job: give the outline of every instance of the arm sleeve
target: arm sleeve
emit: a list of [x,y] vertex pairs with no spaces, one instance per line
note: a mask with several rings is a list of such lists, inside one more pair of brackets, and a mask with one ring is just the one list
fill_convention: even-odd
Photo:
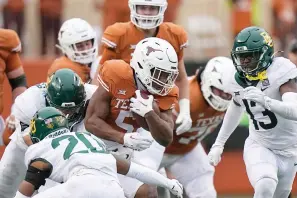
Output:
[[164,188],[168,188],[169,187],[169,183],[167,178],[163,176],[159,173],[148,168],[137,164],[132,162],[131,162],[129,170],[126,176],[131,177],[137,179],[142,182],[147,184],[159,186]]
[[286,119],[293,120],[297,121],[297,93],[291,92],[287,92],[282,95],[282,101],[275,100],[270,98],[266,96],[265,99],[265,107],[275,113]]
[[184,48],[187,48],[188,46],[188,37],[186,31],[182,28],[180,32],[179,39],[179,51],[177,53],[178,57],[178,61],[181,61],[183,59],[184,53]]
[[224,146],[226,142],[238,125],[242,116],[242,114],[244,110],[241,106],[236,105],[235,102],[231,102],[227,110],[224,118],[223,123],[221,127],[215,142],[214,145]]

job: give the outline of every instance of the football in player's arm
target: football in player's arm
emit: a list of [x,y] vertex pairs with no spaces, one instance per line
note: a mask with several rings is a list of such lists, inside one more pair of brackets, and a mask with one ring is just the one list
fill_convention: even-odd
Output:
[[[167,0],[153,0],[149,1],[139,0],[129,0],[130,13],[132,21],[124,23],[116,23],[108,27],[104,32],[102,39],[102,57],[99,64],[103,64],[106,60],[121,59],[129,63],[135,48],[136,44],[144,38],[153,37],[161,38],[169,42],[174,47],[178,57],[178,66],[179,74],[176,80],[176,84],[179,88],[179,97],[180,113],[176,121],[178,125],[177,130],[177,134],[180,134],[189,130],[191,126],[192,122],[190,115],[190,110],[189,93],[187,77],[183,57],[184,50],[188,45],[188,40],[186,31],[180,26],[170,23],[163,23],[164,16],[167,6]],[[97,85],[99,84],[98,79],[93,79],[93,83]]]
[[[25,162],[28,168],[24,181],[21,184],[15,198],[27,198],[32,196],[34,192],[40,188],[40,186],[45,184],[45,179],[49,178],[53,179],[58,178],[56,174],[61,174],[64,181],[63,185],[67,185],[67,181],[75,174],[71,174],[64,170],[59,173],[54,169],[63,165],[68,167],[67,162],[72,164],[70,172],[80,167],[85,164],[83,171],[89,170],[87,164],[89,163],[90,167],[94,166],[92,161],[88,160],[84,162],[77,162],[76,166],[73,164],[75,160],[70,162],[70,158],[75,158],[75,155],[81,155],[81,159],[89,155],[94,160],[98,160],[98,165],[101,160],[102,166],[106,163],[102,161],[101,156],[107,159],[107,155],[111,155],[106,150],[103,142],[96,137],[86,132],[77,132],[71,133],[68,129],[68,124],[65,115],[58,110],[52,107],[46,107],[39,110],[35,115],[31,121],[30,131],[28,135],[24,136],[24,141],[29,147],[26,156]],[[132,162],[128,162],[120,159],[112,160],[112,165],[116,166],[115,172],[135,178],[145,183],[160,186],[168,189],[176,196],[181,198],[183,190],[182,185],[176,180],[171,180],[152,170]],[[64,139],[68,139],[72,143],[76,142],[75,147],[88,147],[89,150],[80,151],[67,155],[68,151],[63,152],[63,150],[55,150],[56,148],[63,147],[59,142],[63,141]],[[46,148],[48,151],[48,155],[38,151],[38,149],[42,150]],[[47,196],[47,191],[45,194],[41,193],[37,197]],[[69,150],[69,146],[64,145],[65,149]],[[96,171],[101,172],[100,168],[96,169]],[[68,177],[62,176],[67,173]],[[93,168],[89,169],[95,173]],[[63,195],[63,191],[61,191],[61,196]],[[93,143],[97,143],[97,145],[93,145]],[[84,177],[83,173],[80,177]],[[102,180],[107,179],[102,177]],[[89,191],[85,189],[86,193]]]
[[[164,40],[151,37],[138,43],[135,50],[133,58],[131,62],[131,66],[123,61],[117,60],[106,61],[100,68],[98,77],[100,84],[89,104],[85,120],[86,129],[101,138],[114,141],[136,150],[143,150],[149,147],[151,143],[148,138],[139,136],[138,133],[122,133],[121,131],[126,132],[131,129],[126,127],[127,125],[119,125],[118,120],[112,113],[117,112],[120,114],[125,110],[130,118],[129,107],[135,113],[145,118],[149,127],[151,133],[154,139],[160,144],[166,146],[172,141],[173,131],[174,124],[172,120],[172,108],[174,103],[177,99],[176,87],[173,85],[178,73],[177,66],[177,56],[172,46]],[[159,117],[152,109],[153,102],[154,97],[162,110]],[[146,99],[141,96],[139,89],[148,91],[151,95]],[[116,126],[111,126],[108,122],[112,116],[115,119]],[[116,103],[112,104],[116,101],[120,101],[120,99],[124,101],[125,105]],[[136,130],[132,127],[132,132]],[[137,124],[134,120],[133,124]],[[152,69],[155,72],[151,73]]]

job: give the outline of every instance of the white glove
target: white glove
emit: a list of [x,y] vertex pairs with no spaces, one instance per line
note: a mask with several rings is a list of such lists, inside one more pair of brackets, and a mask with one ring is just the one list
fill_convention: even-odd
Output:
[[183,196],[183,188],[182,184],[180,184],[178,180],[174,179],[170,179],[172,180],[169,180],[168,189],[173,194],[177,196],[175,197],[182,198]]
[[6,119],[5,123],[7,128],[14,132],[16,128],[16,126],[18,122],[15,117],[15,116],[11,114],[12,115],[9,115]]
[[184,98],[179,101],[180,112],[177,118],[176,123],[178,125],[179,125],[176,130],[176,134],[179,135],[186,132],[190,129],[192,125],[192,121],[190,113],[190,103],[188,99]]
[[253,86],[248,86],[250,87],[245,88],[243,92],[244,99],[253,101],[263,106],[264,108],[265,106],[265,97],[267,97],[264,92],[263,92],[259,89]]
[[148,112],[153,111],[153,99],[154,99],[152,95],[148,95],[148,99],[144,99],[141,95],[140,90],[136,90],[135,92],[136,94],[136,98],[132,97],[130,100],[130,110],[135,113],[143,117],[148,113]]
[[135,132],[133,133],[126,133],[124,136],[124,143],[123,145],[134,150],[141,151],[146,149],[150,147],[153,141],[153,139],[148,136],[141,136],[139,133]]
[[209,153],[208,154],[209,163],[214,166],[217,166],[218,164],[221,160],[221,156],[223,152],[224,147],[220,145],[216,145],[214,144],[211,149]]

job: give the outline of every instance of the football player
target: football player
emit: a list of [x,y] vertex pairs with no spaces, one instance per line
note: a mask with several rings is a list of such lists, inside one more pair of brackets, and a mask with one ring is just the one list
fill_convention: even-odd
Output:
[[[172,109],[178,98],[178,89],[174,84],[178,74],[178,60],[177,55],[173,47],[166,41],[155,37],[151,37],[143,40],[138,43],[131,61],[130,65],[122,60],[110,60],[105,62],[100,68],[98,77],[100,84],[90,101],[87,111],[85,122],[86,130],[103,139],[106,143],[109,150],[117,151],[118,154],[126,158],[132,157],[132,160],[150,167],[150,162],[140,160],[137,156],[131,156],[134,154],[133,150],[141,151],[150,147],[153,139],[161,145],[166,147],[172,140],[174,123],[172,117]],[[127,197],[147,197],[148,190],[148,186],[134,179],[119,176]],[[144,118],[147,124],[151,135],[144,135],[138,122],[134,120],[132,112]],[[160,110],[160,116],[153,109],[153,103],[157,104]],[[142,92],[146,92],[148,96],[147,98],[143,96]]]
[[[135,49],[136,44],[144,38],[153,37],[157,37],[168,41],[174,48],[178,56],[178,63],[179,75],[176,81],[176,84],[179,88],[179,97],[180,113],[176,121],[178,125],[176,132],[180,134],[189,130],[192,123],[190,113],[190,107],[187,76],[183,58],[184,48],[188,47],[188,41],[187,34],[182,27],[169,22],[163,23],[164,16],[167,6],[167,0],[129,0],[130,15],[131,21],[124,23],[116,23],[110,26],[105,30],[101,42],[103,43],[100,64],[103,64],[106,60],[117,59],[121,59],[130,64],[131,57]],[[97,85],[99,84],[98,80],[95,77],[92,82]]]
[[51,188],[34,196],[35,198],[70,197],[77,197],[124,198],[124,192],[120,185],[117,177],[117,173],[123,174],[147,183],[163,187],[169,190],[178,197],[182,198],[183,189],[181,184],[176,179],[169,180],[158,173],[150,169],[132,162],[129,163],[123,160],[116,160],[106,149],[105,145],[100,139],[88,132],[70,132],[67,119],[63,113],[52,107],[45,107],[37,111],[32,119],[30,125],[29,133],[23,137],[25,143],[28,147],[24,160],[27,167],[27,172],[25,178],[21,184],[15,198],[27,198],[32,196],[35,190],[39,190],[40,186],[45,184],[45,179],[49,178],[62,184]]
[[[14,101],[16,97],[25,91],[27,87],[27,82],[26,78],[20,57],[19,53],[21,52],[21,43],[19,37],[15,31],[6,29],[0,29],[0,38],[1,36],[0,45],[1,61],[0,84],[0,134],[1,136],[0,145],[4,144],[8,144],[9,135],[11,135],[14,129],[14,124],[15,120],[13,116],[9,116],[6,120],[6,124],[5,125],[1,114],[3,113],[4,103],[3,98],[4,84],[3,86],[4,80],[4,76],[6,75],[12,90],[12,96]],[[3,137],[3,143],[2,140],[2,133],[4,132]],[[0,156],[3,154],[1,152]],[[4,131],[5,127],[5,133]]]
[[67,68],[71,69],[77,73],[81,78],[84,82],[88,82],[93,79],[99,64],[100,59],[98,56],[98,43],[96,33],[90,24],[86,21],[82,19],[78,18],[73,18],[64,22],[61,27],[59,31],[58,37],[59,45],[55,45],[62,51],[64,55],[53,62],[48,71],[49,76],[57,70],[63,68]]
[[[186,194],[190,198],[198,197],[205,198],[215,198],[217,197],[213,182],[214,169],[209,163],[205,152],[200,142],[220,124],[223,119],[224,114],[233,96],[227,92],[227,86],[226,88],[227,79],[232,77],[236,72],[231,59],[224,57],[215,57],[208,61],[208,62],[204,68],[199,69],[197,73],[189,78],[190,102],[191,117],[193,121],[192,128],[186,133],[179,135],[174,134],[173,141],[166,149],[161,164],[161,168],[165,167],[172,174],[183,184]],[[177,117],[179,110],[178,104],[175,109]]]
[[297,86],[296,82],[297,72],[296,66],[288,59],[281,57],[274,57],[274,45],[271,36],[263,29],[259,27],[249,27],[244,29],[236,36],[231,53],[232,59],[237,71],[233,79],[232,77],[227,85],[229,92],[233,93],[233,100],[230,104],[226,112],[223,123],[216,140],[208,155],[210,163],[215,166],[220,162],[225,143],[238,124],[240,120],[242,112],[245,110],[249,116],[249,136],[245,142],[243,156],[249,180],[254,189],[254,198],[279,198],[288,197],[292,186],[296,171],[297,153],[297,145],[296,141],[297,137]]
[[90,98],[97,88],[96,85],[84,84],[78,75],[69,69],[60,69],[51,75],[47,83],[43,83],[33,86],[28,89],[16,99],[12,109],[12,113],[18,122],[16,129],[12,136],[10,141],[0,162],[0,192],[1,198],[12,198],[20,182],[24,175],[26,170],[24,166],[24,155],[27,148],[22,138],[26,133],[26,131],[34,114],[40,109],[47,106],[52,106],[58,108],[68,116],[70,127],[71,130],[80,131],[85,131],[83,121],[87,104]]

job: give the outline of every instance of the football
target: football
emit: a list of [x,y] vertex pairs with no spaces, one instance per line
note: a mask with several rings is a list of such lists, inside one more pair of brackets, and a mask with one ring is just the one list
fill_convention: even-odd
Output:
[[[149,128],[145,119],[145,118],[133,112],[132,111],[133,119],[135,119],[137,123],[137,124],[146,130],[148,130],[149,132]],[[160,115],[160,110],[158,105],[157,102],[154,101],[153,104],[153,109],[157,115]],[[144,92],[141,92],[141,96],[146,99],[148,99],[148,94]]]

